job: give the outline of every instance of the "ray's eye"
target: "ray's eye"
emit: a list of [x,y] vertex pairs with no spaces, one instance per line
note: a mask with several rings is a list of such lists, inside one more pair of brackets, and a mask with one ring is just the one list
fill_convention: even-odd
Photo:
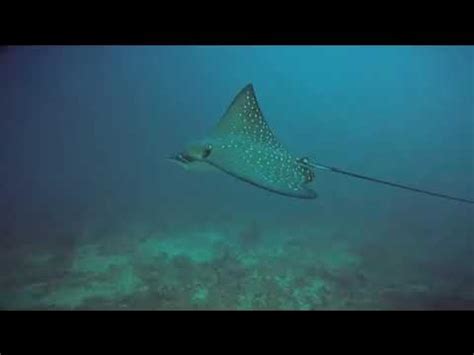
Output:
[[203,152],[203,156],[201,157],[205,158],[209,157],[210,153],[211,155],[212,150],[212,146],[213,145],[210,144],[206,145]]

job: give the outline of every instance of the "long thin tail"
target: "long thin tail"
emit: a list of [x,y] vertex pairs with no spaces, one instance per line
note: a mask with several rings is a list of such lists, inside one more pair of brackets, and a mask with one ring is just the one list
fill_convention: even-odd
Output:
[[462,202],[472,204],[474,204],[474,200],[467,199],[448,195],[439,193],[432,192],[412,187],[374,178],[365,176],[358,174],[350,172],[337,168],[315,163],[311,162],[307,164],[314,168],[325,170],[346,175],[366,180],[399,188],[429,195]]

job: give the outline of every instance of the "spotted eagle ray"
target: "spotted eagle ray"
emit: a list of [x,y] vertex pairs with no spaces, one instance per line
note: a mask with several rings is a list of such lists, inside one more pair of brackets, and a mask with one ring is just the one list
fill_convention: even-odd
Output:
[[236,96],[221,119],[208,136],[190,144],[181,152],[168,158],[188,169],[199,170],[217,169],[241,180],[263,189],[282,195],[304,199],[313,199],[317,197],[317,193],[307,185],[315,179],[315,169],[319,169],[346,175],[412,191],[473,204],[474,200],[455,197],[369,177],[311,161],[306,157],[298,157],[290,153],[286,147],[278,140],[266,121],[259,106],[252,83],[248,84]]

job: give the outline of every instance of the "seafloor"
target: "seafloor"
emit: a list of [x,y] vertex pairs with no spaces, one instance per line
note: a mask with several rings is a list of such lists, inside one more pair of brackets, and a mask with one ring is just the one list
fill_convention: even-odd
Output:
[[465,276],[455,270],[446,270],[446,265],[437,266],[420,258],[412,257],[417,249],[404,246],[405,253],[397,252],[395,244],[355,243],[329,230],[310,226],[285,228],[280,225],[260,225],[250,220],[245,223],[238,221],[150,228],[136,224],[124,229],[92,231],[85,229],[77,236],[42,237],[41,242],[3,243],[0,265],[0,309],[134,310],[207,309],[258,310],[281,309],[304,310],[355,309],[474,309],[474,293]]

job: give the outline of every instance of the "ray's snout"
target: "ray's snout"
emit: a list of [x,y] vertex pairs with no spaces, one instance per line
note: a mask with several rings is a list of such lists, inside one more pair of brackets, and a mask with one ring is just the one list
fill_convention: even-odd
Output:
[[197,161],[202,161],[209,157],[212,151],[212,144],[207,144],[196,143],[190,145],[182,152],[169,156],[168,157],[169,160],[186,164]]
[[194,160],[193,158],[189,156],[182,153],[176,153],[178,154],[169,155],[166,159],[179,164],[188,164]]

